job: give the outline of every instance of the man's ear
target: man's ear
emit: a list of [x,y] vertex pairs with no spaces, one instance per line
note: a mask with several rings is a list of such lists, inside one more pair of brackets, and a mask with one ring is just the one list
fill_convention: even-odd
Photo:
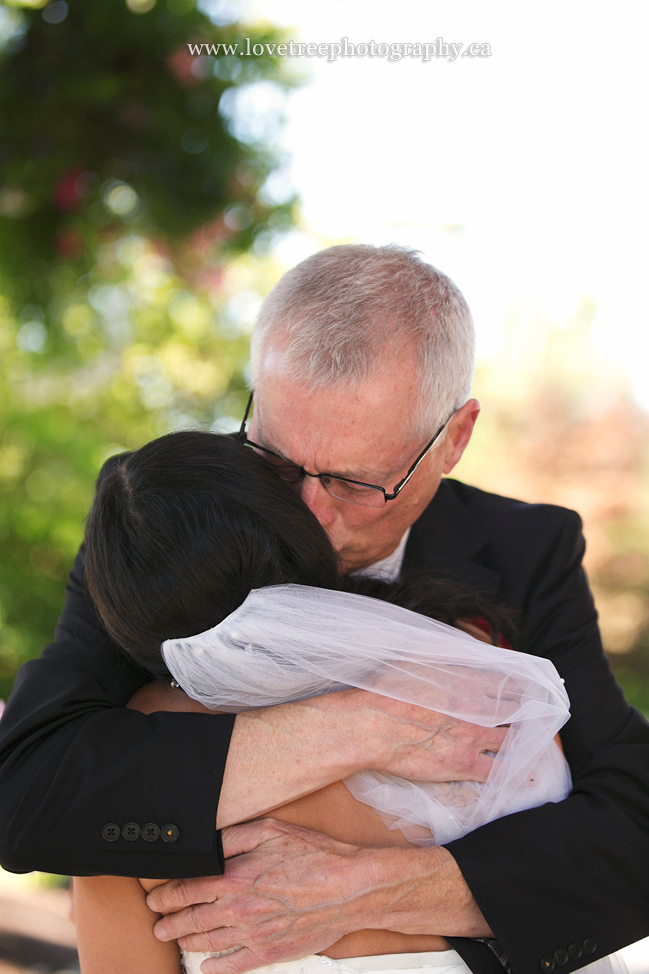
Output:
[[479,401],[475,399],[471,399],[456,412],[450,422],[445,438],[444,444],[446,448],[443,474],[449,474],[461,458],[468,444],[481,409]]

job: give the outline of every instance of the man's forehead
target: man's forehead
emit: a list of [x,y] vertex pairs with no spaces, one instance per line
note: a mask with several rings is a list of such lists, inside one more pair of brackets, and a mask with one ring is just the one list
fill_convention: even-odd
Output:
[[383,478],[401,469],[418,445],[409,432],[408,412],[402,403],[386,401],[386,396],[362,395],[351,388],[324,389],[308,392],[302,384],[283,376],[274,376],[271,381],[261,381],[255,393],[256,410],[253,419],[256,435],[268,446],[312,472],[326,472],[359,479]]

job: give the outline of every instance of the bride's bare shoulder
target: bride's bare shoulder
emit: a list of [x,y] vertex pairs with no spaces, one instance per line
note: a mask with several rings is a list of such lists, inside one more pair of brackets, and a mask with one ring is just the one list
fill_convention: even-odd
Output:
[[171,686],[170,682],[156,681],[145,685],[138,690],[127,704],[127,708],[136,710],[146,714],[162,711],[173,712],[186,712],[210,714],[219,712],[210,710],[188,696],[182,689]]

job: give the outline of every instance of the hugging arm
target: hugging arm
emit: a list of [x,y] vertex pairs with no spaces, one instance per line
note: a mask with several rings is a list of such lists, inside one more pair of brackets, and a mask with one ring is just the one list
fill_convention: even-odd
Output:
[[[81,963],[84,974],[149,974],[175,974],[180,969],[176,942],[162,943],[153,936],[152,929],[157,916],[145,906],[143,889],[150,890],[156,886],[156,881],[107,876],[75,878],[75,911]],[[351,863],[358,857],[358,846],[408,847],[407,841],[400,831],[388,830],[376,813],[366,805],[355,800],[342,782],[338,782],[275,810],[276,821],[257,823],[262,829],[267,825],[301,843],[304,852],[316,857],[325,849],[334,848],[341,866]],[[406,937],[402,934],[372,929],[358,930],[355,922],[347,920],[348,934],[331,947],[323,928],[321,945],[330,958],[370,954],[438,950],[447,950],[448,944],[439,937]],[[137,694],[128,706],[147,711],[152,707],[171,706],[175,709],[196,709],[197,705],[182,693],[172,693],[155,686]],[[258,967],[269,957],[251,946],[239,952],[238,960]],[[345,926],[345,903],[330,905],[329,913]],[[214,893],[213,879],[198,880],[208,898]],[[300,955],[308,952],[310,943],[297,942],[295,952]],[[282,869],[281,852],[278,848],[275,866],[277,878]],[[217,930],[209,949],[219,950]],[[294,870],[289,861],[285,878]],[[209,905],[198,909],[206,912]]]
[[[227,824],[258,814],[365,767],[381,767],[408,776],[419,768],[419,775],[448,779],[450,767],[459,777],[486,776],[489,762],[481,752],[495,746],[492,736],[426,711],[427,724],[404,718],[403,706],[372,702],[372,695],[350,690],[353,706],[335,694],[317,703],[292,704],[236,719],[230,714],[168,713],[143,714],[125,708],[127,701],[148,678],[119,651],[102,628],[85,593],[82,552],[71,573],[55,641],[39,659],[22,667],[0,725],[0,860],[7,869],[19,872],[35,870],[78,875],[104,874],[186,877],[221,873],[223,864],[220,842],[215,829],[221,784],[226,774],[219,824]],[[118,830],[128,823],[176,826],[177,838],[172,842],[125,839]],[[233,728],[232,757],[225,766]]]
[[[41,659],[23,665],[0,724],[0,860],[5,868],[18,872],[37,870],[72,875],[107,874],[167,876],[221,872],[222,860],[214,826],[220,785],[234,718],[230,714],[211,717],[188,713],[144,715],[124,708],[131,696],[149,677],[127,660],[103,631],[85,594],[82,552],[70,573],[64,609],[52,644],[46,648]],[[127,822],[177,825],[180,834],[175,843],[105,839],[101,830],[109,823],[123,827]]]

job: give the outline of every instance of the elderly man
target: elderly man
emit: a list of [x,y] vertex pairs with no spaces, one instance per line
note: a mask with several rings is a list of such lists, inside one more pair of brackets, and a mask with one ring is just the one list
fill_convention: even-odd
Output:
[[402,249],[347,246],[322,251],[285,275],[263,305],[253,340],[254,413],[246,436],[298,491],[331,536],[344,569],[392,577],[416,572],[457,579],[510,605],[522,614],[518,649],[551,658],[565,680],[573,715],[561,735],[576,786],[567,801],[507,816],[444,847],[373,849],[344,846],[318,833],[265,820],[234,825],[364,767],[400,773],[415,753],[428,761],[431,775],[484,778],[490,761],[483,732],[413,709],[406,714],[370,694],[336,695],[242,715],[140,714],[121,708],[146,678],[123,659],[101,630],[84,595],[82,554],[74,565],[55,643],[22,670],[2,724],[0,852],[7,869],[168,877],[211,877],[171,882],[152,893],[149,905],[167,915],[156,927],[160,939],[180,937],[189,950],[238,951],[209,962],[212,971],[231,974],[320,951],[349,931],[369,928],[444,935],[476,972],[573,971],[649,933],[649,727],[624,701],[603,657],[593,606],[581,565],[584,544],[577,515],[559,508],[511,501],[441,477],[455,467],[470,439],[480,405],[470,397],[474,334],[467,305],[450,280]]

